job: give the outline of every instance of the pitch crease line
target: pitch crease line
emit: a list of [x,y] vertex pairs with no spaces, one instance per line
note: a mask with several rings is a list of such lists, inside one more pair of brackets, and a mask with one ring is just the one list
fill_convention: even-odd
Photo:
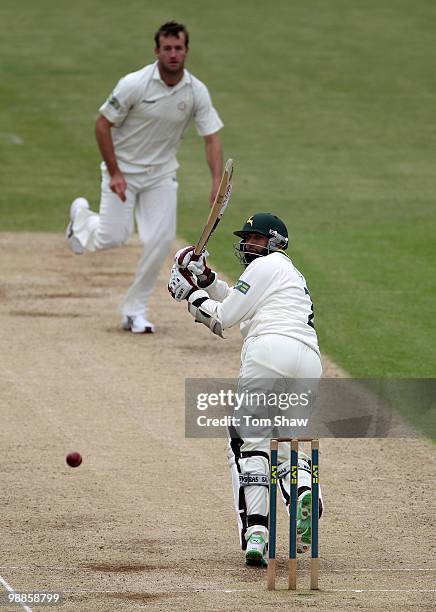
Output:
[[346,573],[361,572],[398,572],[402,571],[413,572],[435,572],[436,568],[360,568],[350,569],[348,568],[343,570],[339,569],[331,569],[330,571],[338,573],[343,573],[348,572]]
[[[391,593],[395,592],[414,593],[432,593],[436,592],[436,589],[353,589],[321,589],[320,593],[346,592],[351,593]],[[159,594],[163,595],[171,593],[176,594],[205,593],[231,593],[248,592],[257,593],[264,592],[266,591],[251,589],[194,589],[190,590],[186,589],[174,590],[165,590]],[[64,589],[62,593],[72,595],[79,594],[109,594],[120,593],[119,590],[80,589],[74,590],[66,590]],[[278,589],[278,592],[288,593],[288,589]],[[124,594],[128,594],[132,591],[125,591]],[[155,594],[153,593],[143,593],[146,594]]]
[[[14,593],[12,594],[17,595],[16,591],[7,583],[1,575],[0,576],[0,582],[9,593]],[[20,602],[16,602],[14,602],[14,606],[17,603],[27,612],[32,612],[32,609]]]
[[398,593],[402,592],[407,593],[435,593],[436,589],[329,589],[324,592],[342,592],[365,593],[372,593],[370,592],[379,593]]
[[[436,572],[436,568],[356,568],[352,569],[348,568],[346,569],[330,569],[331,572],[338,573],[369,572],[367,573],[376,572]],[[58,566],[46,565],[12,566],[0,566],[0,570],[27,570],[44,569],[58,571],[91,571],[90,568],[85,568],[78,566]],[[235,568],[230,567],[232,568],[221,568],[221,571],[235,572]],[[184,573],[189,573],[189,568],[185,568],[181,571]],[[172,567],[168,567],[169,571]],[[155,568],[159,570],[163,568]],[[154,568],[148,568],[149,570]]]

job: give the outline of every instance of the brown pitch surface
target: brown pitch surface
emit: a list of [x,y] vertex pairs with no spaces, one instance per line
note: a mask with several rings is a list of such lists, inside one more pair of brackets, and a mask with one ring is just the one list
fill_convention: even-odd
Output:
[[[184,438],[184,381],[186,377],[235,377],[239,366],[240,337],[235,330],[225,342],[192,321],[184,306],[172,302],[166,288],[169,259],[152,300],[150,316],[159,330],[155,335],[134,335],[120,330],[117,303],[130,281],[140,251],[137,243],[113,251],[76,257],[68,251],[61,236],[49,234],[0,234],[0,350],[2,365],[0,372],[1,524],[0,575],[16,590],[48,590],[65,592],[63,611],[154,610],[237,610],[294,609],[434,610],[434,457],[431,445],[423,440],[321,440],[320,470],[326,509],[320,525],[320,592],[308,592],[308,558],[300,562],[299,592],[267,592],[265,571],[245,567],[238,543],[224,440],[190,440]],[[286,516],[279,509],[279,588],[285,585],[287,541]],[[83,464],[74,470],[64,463],[68,450],[80,450]]]

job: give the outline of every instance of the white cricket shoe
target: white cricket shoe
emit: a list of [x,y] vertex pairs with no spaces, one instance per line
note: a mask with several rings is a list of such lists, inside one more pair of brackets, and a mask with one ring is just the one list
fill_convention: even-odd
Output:
[[144,315],[137,315],[135,316],[124,316],[122,322],[122,328],[127,331],[130,331],[134,333],[155,333],[155,325],[148,321]]
[[247,546],[245,556],[245,561],[246,565],[253,566],[258,566],[263,567],[267,566],[267,562],[266,557],[267,548],[266,543],[264,537],[261,533],[253,533],[250,537],[247,542]]
[[75,199],[72,203],[70,207],[70,221],[66,230],[66,237],[68,245],[72,252],[76,254],[82,254],[86,250],[82,245],[78,239],[74,234],[73,227],[73,223],[77,214],[80,209],[89,209],[89,205],[87,199],[80,197]]

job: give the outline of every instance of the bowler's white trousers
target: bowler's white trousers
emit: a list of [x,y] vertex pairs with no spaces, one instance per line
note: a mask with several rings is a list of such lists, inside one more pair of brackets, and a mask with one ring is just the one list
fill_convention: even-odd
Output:
[[126,242],[133,233],[135,217],[139,236],[143,244],[143,252],[139,261],[134,281],[123,300],[120,309],[123,315],[132,316],[145,314],[149,297],[154,287],[160,270],[170,249],[176,234],[177,181],[174,173],[156,177],[148,173],[132,174],[123,174],[127,184],[126,201],[122,202],[120,198],[110,190],[109,184],[110,176],[106,169],[102,168],[101,198],[99,214],[80,208],[73,222],[73,232],[86,250],[93,251],[117,247]]
[[[236,510],[241,546],[245,551],[247,541],[253,532],[262,532],[268,542],[268,490],[266,486],[254,485],[241,487],[240,474],[260,474],[269,475],[269,439],[255,438],[233,438],[229,440],[228,454],[229,464],[231,471],[235,510]],[[322,373],[321,361],[317,353],[311,348],[302,342],[293,338],[277,334],[265,334],[247,340],[244,344],[241,355],[240,377],[247,380],[259,378],[266,379],[319,379]],[[298,474],[299,494],[305,489],[311,489],[311,479],[306,456],[300,452]],[[285,504],[289,504],[290,473],[278,481]],[[278,459],[279,465],[289,460],[290,452],[288,443],[280,443]],[[320,505],[322,513],[323,504],[320,490]]]

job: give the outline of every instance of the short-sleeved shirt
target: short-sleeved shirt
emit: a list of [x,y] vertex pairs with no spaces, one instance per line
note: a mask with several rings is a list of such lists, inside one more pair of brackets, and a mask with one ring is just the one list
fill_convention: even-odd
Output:
[[222,128],[223,124],[213,105],[207,87],[185,69],[182,79],[173,87],[166,85],[160,76],[157,62],[122,78],[104,104],[100,107],[99,112],[113,124],[112,135],[117,161],[122,172],[131,173],[151,171],[155,174],[164,174],[175,172],[179,166],[176,157],[177,150],[184,133],[191,121],[194,120],[198,134],[202,136],[213,134]]

